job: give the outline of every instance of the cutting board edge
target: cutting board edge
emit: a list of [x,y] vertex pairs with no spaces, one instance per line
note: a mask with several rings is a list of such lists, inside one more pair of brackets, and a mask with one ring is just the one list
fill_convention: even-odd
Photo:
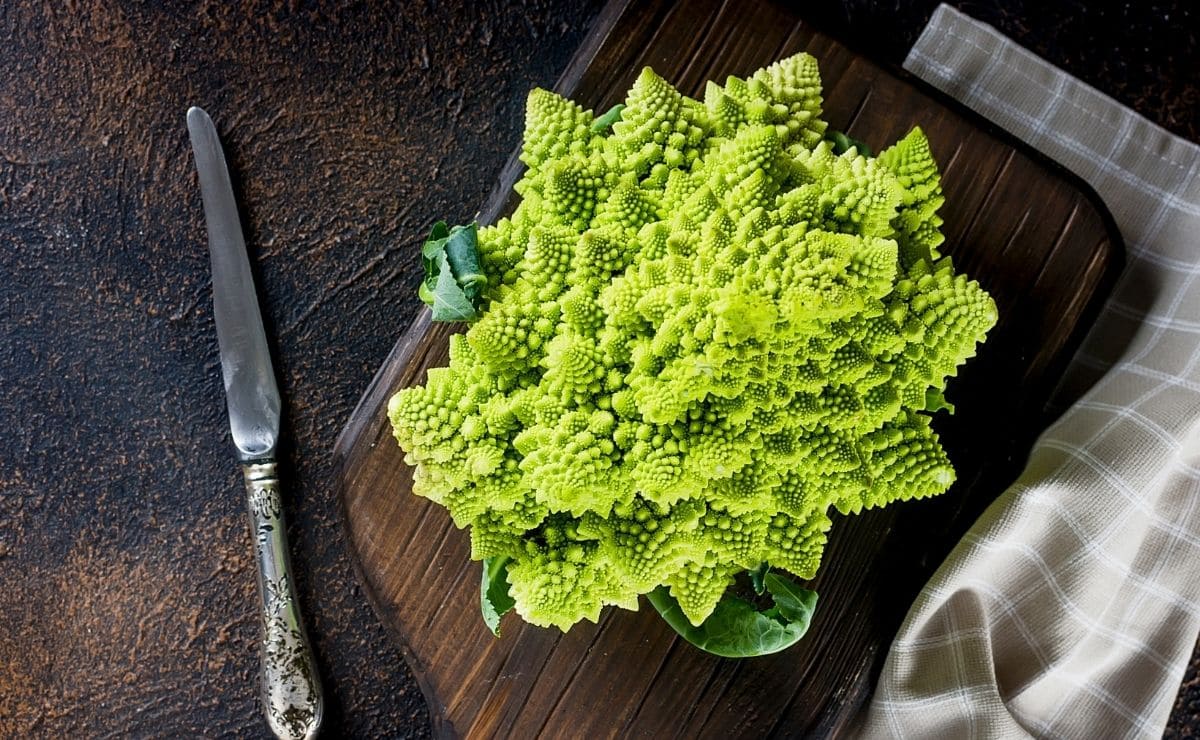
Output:
[[378,589],[363,567],[358,548],[353,545],[357,542],[347,507],[346,499],[341,489],[345,486],[339,486],[337,505],[344,534],[351,543],[351,562],[355,577],[361,586],[369,606],[412,674],[424,699],[433,736],[444,738],[456,737],[440,699],[429,682],[421,660],[410,646],[407,635],[395,626],[400,621],[394,613],[394,609],[379,597]]

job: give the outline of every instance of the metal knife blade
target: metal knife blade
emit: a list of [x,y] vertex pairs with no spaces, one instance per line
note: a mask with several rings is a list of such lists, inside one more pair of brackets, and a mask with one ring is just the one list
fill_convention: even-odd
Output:
[[187,112],[187,122],[201,189],[211,257],[215,321],[231,431],[240,461],[248,462],[273,458],[279,435],[280,400],[225,157],[213,122],[206,112],[196,106]]

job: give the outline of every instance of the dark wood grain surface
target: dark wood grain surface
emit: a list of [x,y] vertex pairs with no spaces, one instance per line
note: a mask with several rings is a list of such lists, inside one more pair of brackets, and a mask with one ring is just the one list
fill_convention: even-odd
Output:
[[[330,737],[427,736],[429,715],[415,683],[359,590],[340,523],[330,454],[334,439],[389,349],[417,313],[415,243],[433,218],[468,219],[485,200],[518,136],[526,89],[556,80],[602,6],[598,0],[499,2],[344,2],[339,0],[149,3],[142,0],[8,0],[0,9],[0,423],[0,737],[266,736],[254,700],[256,625],[249,537],[228,444],[212,323],[201,211],[182,117],[187,105],[202,104],[215,114],[233,166],[288,415],[285,486],[298,582],[331,703]],[[1190,2],[1098,3],[1075,0],[957,0],[955,4],[1138,111],[1194,141],[1200,137],[1200,59],[1196,11]],[[803,4],[802,12],[836,36],[898,64],[937,2],[839,1]],[[1200,734],[1200,687],[1194,659],[1168,728],[1170,738]]]
[[[1121,242],[1103,206],[1081,182],[991,129],[987,123],[913,81],[894,74],[814,30],[795,13],[771,3],[724,3],[717,0],[610,2],[555,88],[586,106],[602,111],[619,101],[642,67],[649,64],[686,94],[700,96],[705,80],[745,75],[774,60],[805,49],[820,61],[827,121],[878,151],[916,125],[922,126],[944,171],[946,252],[995,297],[1001,317],[987,344],[947,390],[960,412],[934,421],[961,479],[944,497],[835,519],[824,564],[814,583],[821,603],[807,638],[784,653],[746,661],[721,660],[702,653],[678,638],[646,604],[638,613],[607,609],[598,624],[578,624],[566,634],[527,626],[513,614],[505,620],[503,639],[494,639],[478,615],[480,565],[469,562],[469,539],[439,506],[411,495],[411,472],[391,437],[386,417],[387,398],[399,388],[423,382],[428,368],[446,364],[448,336],[462,325],[432,325],[426,311],[400,339],[334,447],[342,473],[348,538],[369,597],[404,649],[431,707],[435,729],[445,736],[715,737],[822,736],[841,733],[867,698],[894,632],[919,588],[980,511],[1019,474],[1031,440],[1044,425],[1048,395],[1123,264]],[[486,223],[511,207],[515,166],[507,169],[481,217]]]

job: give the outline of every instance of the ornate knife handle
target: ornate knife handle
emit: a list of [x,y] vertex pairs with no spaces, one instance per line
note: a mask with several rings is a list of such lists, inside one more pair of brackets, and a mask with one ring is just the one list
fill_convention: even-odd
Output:
[[243,463],[252,531],[255,541],[262,623],[261,662],[261,700],[268,723],[277,737],[286,740],[310,739],[317,735],[323,717],[324,705],[319,675],[301,618],[291,575],[276,467],[273,461]]

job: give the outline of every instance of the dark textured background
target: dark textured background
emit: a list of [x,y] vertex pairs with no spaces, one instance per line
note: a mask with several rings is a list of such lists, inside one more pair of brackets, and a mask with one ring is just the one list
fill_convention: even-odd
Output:
[[[429,726],[422,698],[359,592],[342,537],[328,454],[335,438],[372,374],[415,311],[416,241],[432,219],[467,220],[483,200],[519,134],[523,98],[530,85],[552,85],[600,8],[598,0],[371,4],[326,2],[184,3],[7,0],[0,3],[0,575],[0,736],[264,735],[255,700],[257,624],[251,559],[238,471],[230,455],[211,314],[206,243],[183,115],[189,104],[204,105],[218,122],[236,178],[288,415],[284,475],[298,585],[330,700],[330,736],[425,736]],[[1122,4],[1017,1],[1002,5],[962,1],[958,6],[1179,134],[1200,141],[1200,15],[1187,1]],[[899,62],[937,3],[810,3],[813,23],[884,60]],[[1194,659],[1168,730],[1170,738],[1200,733],[1200,688]]]

